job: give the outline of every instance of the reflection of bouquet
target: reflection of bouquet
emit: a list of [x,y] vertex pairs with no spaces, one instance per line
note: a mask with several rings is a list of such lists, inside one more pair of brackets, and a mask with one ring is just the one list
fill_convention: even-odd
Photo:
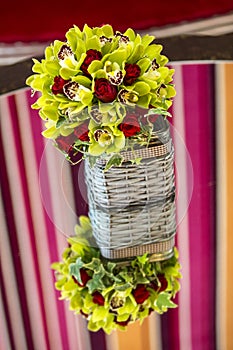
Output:
[[[149,35],[141,36],[129,28],[125,33],[115,32],[109,24],[101,27],[91,28],[85,25],[82,32],[76,25],[66,33],[66,42],[57,40],[45,49],[45,58],[40,62],[34,59],[33,70],[34,74],[27,79],[27,84],[31,86],[34,91],[40,91],[41,95],[32,107],[39,110],[40,117],[45,120],[46,130],[42,133],[45,137],[55,139],[59,147],[71,158],[75,153],[80,152],[95,159],[100,156],[110,156],[118,154],[121,150],[131,147],[134,143],[145,144],[145,140],[148,141],[153,130],[153,122],[157,114],[169,115],[167,110],[171,105],[171,99],[175,94],[175,89],[171,83],[174,70],[165,66],[169,59],[160,53],[163,46],[153,43],[154,37]],[[120,164],[122,159],[115,157],[113,163]]]
[[97,331],[102,328],[107,333],[111,333],[112,330],[117,329],[125,330],[127,325],[138,320],[143,321],[151,312],[155,311],[161,314],[169,308],[173,308],[177,305],[170,299],[174,298],[179,289],[180,267],[177,250],[174,247],[174,256],[166,261],[158,262],[150,260],[147,254],[138,257],[131,261],[120,263],[115,263],[107,260],[101,257],[100,250],[91,246],[93,242],[92,229],[88,218],[80,216],[80,225],[76,225],[76,236],[69,238],[68,241],[70,245],[63,253],[63,261],[54,263],[52,267],[56,270],[56,288],[61,291],[61,298],[70,300],[70,309],[78,314],[82,314],[88,321],[88,328],[93,331]]

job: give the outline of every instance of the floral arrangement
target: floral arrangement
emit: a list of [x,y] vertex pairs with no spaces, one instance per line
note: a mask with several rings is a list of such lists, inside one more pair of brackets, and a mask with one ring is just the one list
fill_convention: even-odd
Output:
[[89,218],[85,216],[81,216],[79,220],[80,224],[75,227],[76,235],[72,237],[68,238],[69,245],[64,252],[62,261],[54,263],[51,267],[55,270],[56,280],[55,286],[61,293],[61,299],[66,299],[70,301],[70,309],[76,313],[84,316],[88,321],[88,329],[92,331],[97,331],[102,329],[108,334],[116,329],[127,330],[127,325],[138,320],[141,322],[154,311],[161,314],[171,308],[177,307],[173,300],[180,287],[179,280],[181,277],[177,251],[174,247],[174,255],[170,259],[160,262],[152,262],[147,255],[139,256],[132,260],[127,262],[112,262],[101,257],[100,250],[95,247],[92,234],[92,229]]
[[73,163],[81,152],[83,158],[88,157],[93,163],[101,156],[111,160],[110,165],[120,165],[123,159],[119,153],[125,149],[133,148],[135,144],[144,145],[148,144],[153,130],[153,125],[157,115],[171,116],[168,110],[172,103],[172,98],[176,93],[171,79],[174,71],[166,66],[168,58],[161,54],[162,46],[154,42],[154,36],[148,35],[141,36],[129,28],[123,33],[116,31],[109,25],[91,28],[85,24],[82,31],[76,25],[68,31],[64,42],[57,40],[45,49],[45,58],[40,61],[34,59],[34,64],[32,68],[34,74],[29,77],[26,82],[32,88],[33,92],[40,91],[40,96],[31,108],[39,109],[39,115],[45,122],[44,136],[55,140],[58,147],[63,151]]

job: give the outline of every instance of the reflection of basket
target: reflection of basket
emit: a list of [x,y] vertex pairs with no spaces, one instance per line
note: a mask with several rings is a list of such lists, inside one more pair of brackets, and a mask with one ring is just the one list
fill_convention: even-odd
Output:
[[[173,145],[170,136],[168,122],[161,117],[156,124],[156,129],[148,147],[138,148],[137,150],[123,153],[125,161],[121,167],[113,167],[104,172],[104,161],[99,161],[91,168],[88,161],[85,162],[86,181],[88,190],[89,212],[95,238],[103,256],[112,259],[125,259],[146,253],[154,254],[154,259],[162,260],[170,257],[174,243],[174,237],[176,229],[175,212],[175,192],[173,163],[174,159]],[[139,165],[131,164],[128,160],[141,156],[142,160]]]

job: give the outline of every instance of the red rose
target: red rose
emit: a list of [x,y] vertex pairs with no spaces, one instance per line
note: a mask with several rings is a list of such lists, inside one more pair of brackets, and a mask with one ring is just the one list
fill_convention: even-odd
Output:
[[96,60],[100,60],[102,59],[102,55],[101,52],[98,51],[93,49],[89,49],[86,53],[86,56],[81,66],[82,67],[80,67],[84,74],[89,75],[88,68],[92,61]]
[[123,121],[118,127],[124,134],[125,137],[130,137],[134,135],[139,132],[140,132],[140,125],[138,121],[138,119],[136,115],[132,114],[133,115],[127,115],[124,119]]
[[132,85],[136,79],[140,76],[141,71],[140,67],[136,64],[125,64],[125,69],[126,73],[124,77],[124,84],[127,85]]
[[53,94],[57,95],[58,94],[63,94],[63,87],[68,81],[69,83],[69,80],[65,80],[59,76],[56,76],[54,79],[54,84],[52,86],[52,90]]
[[136,304],[143,304],[145,300],[147,300],[149,298],[150,294],[148,290],[146,289],[145,285],[142,284],[138,284],[135,290],[132,291],[134,292],[132,292],[136,302],[138,303]]
[[72,277],[75,283],[76,283],[81,287],[85,287],[87,283],[91,278],[88,274],[86,270],[82,268],[80,270],[80,275],[82,283],[78,282],[76,278],[73,275]]
[[151,282],[151,287],[156,291],[161,292],[167,289],[168,284],[167,280],[163,274],[160,274],[156,277],[158,277],[160,283],[160,287],[157,282],[158,281]]
[[99,305],[102,306],[104,305],[105,300],[103,296],[97,291],[92,294],[93,298],[94,299],[92,299],[94,303]]
[[89,130],[88,129],[89,121],[85,121],[85,122],[77,127],[74,131],[74,133],[79,140],[84,141],[89,141],[89,137],[88,134]]
[[57,146],[58,144],[59,149],[67,153],[72,149],[72,146],[76,139],[76,136],[73,134],[66,136],[59,136],[56,140]]
[[99,78],[101,79],[96,79],[95,84],[95,89],[94,87],[95,92],[95,96],[101,101],[105,103],[109,103],[114,101],[116,99],[117,95],[117,87],[111,84],[108,80],[104,78]]

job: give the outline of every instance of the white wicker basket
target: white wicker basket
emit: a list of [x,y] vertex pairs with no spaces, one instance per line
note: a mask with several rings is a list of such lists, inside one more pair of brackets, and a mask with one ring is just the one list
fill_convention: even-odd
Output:
[[[110,259],[126,259],[146,253],[153,254],[154,259],[162,260],[171,257],[174,241],[174,237],[176,230],[175,207],[174,160],[174,153],[172,141],[170,136],[168,122],[162,118],[157,125],[158,131],[154,133],[152,140],[149,147],[140,148],[133,152],[123,152],[125,161],[121,167],[113,167],[104,172],[105,160],[99,160],[92,169],[87,159],[85,163],[85,169],[89,207],[89,215],[92,223],[94,236],[103,256]],[[143,158],[139,165],[131,164],[129,160],[139,156]]]

